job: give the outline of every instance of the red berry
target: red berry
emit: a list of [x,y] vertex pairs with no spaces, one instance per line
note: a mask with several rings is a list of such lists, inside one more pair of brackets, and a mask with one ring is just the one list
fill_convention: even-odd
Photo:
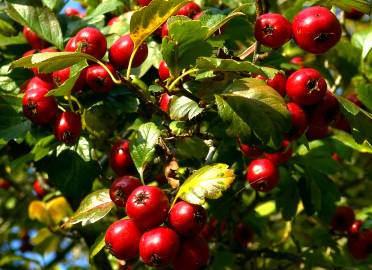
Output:
[[286,18],[279,14],[275,13],[269,13],[261,15],[257,19],[255,25],[254,34],[257,41],[268,47],[274,48],[278,48],[285,44],[286,42],[290,40],[292,35],[291,24]]
[[264,152],[259,147],[255,146],[249,146],[248,144],[244,144],[240,143],[239,148],[240,146],[240,149],[246,157],[254,159],[260,157]]
[[170,72],[168,67],[165,61],[163,60],[162,60],[159,65],[158,74],[159,74],[159,78],[163,81],[164,81],[170,77]]
[[[70,76],[70,67],[67,67],[67,68],[53,72],[52,75],[53,80],[54,84],[58,87],[64,83]],[[87,68],[86,68],[81,71],[80,75],[71,91],[74,92],[78,92],[82,90],[85,87],[86,83],[86,76]]]
[[352,257],[358,260],[362,260],[367,259],[370,254],[371,254],[372,246],[372,230],[367,230],[363,232],[358,232],[349,236],[348,239],[348,244],[347,242],[348,249]]
[[205,224],[202,230],[199,235],[203,238],[208,241],[211,240],[214,235],[215,235],[217,226],[217,221],[216,219],[212,217],[209,222]]
[[40,77],[36,76],[33,77],[33,78],[28,81],[25,87],[25,91],[27,91],[31,89],[44,88],[50,90],[54,88],[53,84],[47,81],[42,80]]
[[313,110],[311,113],[310,122],[312,122],[312,119],[316,118],[320,118],[324,120],[324,123],[328,124],[332,122],[335,118],[337,114],[339,111],[339,106],[338,101],[334,94],[331,92],[327,90],[325,94],[322,99]]
[[138,178],[131,176],[124,176],[117,178],[111,185],[109,193],[111,199],[117,206],[121,207],[125,207],[128,198],[134,189],[135,189],[140,186],[141,186],[141,182]]
[[287,81],[286,86],[286,94],[290,97],[292,101],[300,105],[313,105],[319,103],[323,97],[327,89],[327,85],[325,81],[318,71],[314,69],[310,68],[304,68],[297,71],[290,75]]
[[6,189],[6,190],[10,188],[11,184],[10,186],[10,182],[2,178],[0,178],[0,189]]
[[137,0],[138,4],[141,6],[146,6],[150,4],[152,0]]
[[[125,69],[128,67],[130,58],[134,48],[134,44],[129,34],[121,37],[112,45],[109,51],[109,55],[110,63],[118,70]],[[146,59],[148,55],[148,49],[147,44],[145,41],[139,48],[136,53],[133,59],[132,67],[137,67],[141,65]]]
[[298,46],[304,50],[316,54],[320,54],[324,53],[334,46],[340,39],[342,33],[340,24],[336,17],[329,9],[318,6],[314,6],[305,9],[298,13],[294,18],[292,26],[293,36]]
[[340,206],[336,208],[336,211],[332,218],[331,222],[331,226],[333,230],[341,232],[345,232],[348,231],[351,226],[354,222],[355,220],[355,216],[354,212],[352,208],[347,206]]
[[345,117],[345,116],[340,113],[336,115],[335,120],[333,124],[334,127],[338,129],[342,130],[346,132],[351,132],[351,127],[348,120]]
[[288,103],[287,104],[287,108],[290,114],[291,118],[291,128],[288,134],[288,138],[292,139],[296,139],[300,137],[304,133],[308,126],[308,122],[306,113],[304,112],[302,108],[295,103],[291,102],[290,102]]
[[198,13],[195,15],[194,15],[192,19],[195,20],[200,20],[200,19],[204,14],[204,12],[200,12]]
[[342,159],[339,154],[338,155],[335,151],[332,155],[332,159],[338,162],[341,162],[342,160]]
[[64,12],[66,16],[71,16],[82,17],[80,18],[84,17],[84,15],[80,13],[78,9],[71,7],[67,7]]
[[283,73],[279,72],[272,78],[266,80],[267,85],[271,86],[274,89],[282,96],[286,95],[285,94],[286,88],[286,83],[287,79],[285,75]]
[[162,111],[167,112],[168,112],[169,108],[169,104],[172,98],[172,96],[167,93],[163,93],[163,95],[162,93],[159,99],[159,105]]
[[[86,27],[82,29],[75,35],[75,40],[74,40],[78,49],[80,42],[81,44],[81,52],[92,55],[93,56],[98,59],[100,59],[105,55],[107,48],[107,44],[105,36],[97,29],[92,27]],[[68,45],[72,48],[73,48],[73,44]]]
[[151,186],[140,186],[133,191],[129,197],[126,204],[126,212],[129,217],[132,218],[139,228],[145,230],[153,228],[163,223],[167,217],[169,208],[169,202],[168,198],[164,192],[160,188]]
[[[89,86],[94,92],[99,93],[107,93],[113,88],[114,84],[109,74],[101,65],[95,64],[96,65],[92,65],[87,68],[86,77],[86,81]],[[106,66],[111,72],[113,74],[115,74],[115,71],[111,64],[107,63]]]
[[112,146],[110,158],[110,163],[113,170],[118,176],[121,176],[133,171],[133,163],[132,159],[130,155],[129,141],[127,140],[120,140]]
[[68,111],[66,112],[62,112],[57,118],[54,125],[54,131],[55,137],[57,140],[62,142],[68,145],[72,145],[76,143],[78,140],[80,136],[82,128],[82,124],[80,115],[76,113]]
[[[39,69],[36,67],[31,68],[32,72],[33,70],[34,75],[39,77],[43,80],[48,82],[52,82],[51,74],[49,73],[39,73]],[[57,52],[57,50],[52,48],[45,48],[47,49],[42,49],[39,51],[34,51],[36,50],[26,52],[24,55],[25,56],[31,55],[35,53],[40,53],[53,52]]]
[[246,247],[248,243],[252,241],[254,236],[254,232],[251,227],[243,223],[239,223],[235,228],[234,235],[234,240],[240,244],[241,246]]
[[110,225],[106,232],[105,236],[105,240],[106,246],[109,250],[112,255],[119,259],[124,260],[132,259],[138,256],[139,252],[139,244],[141,236],[141,231],[137,227],[135,223],[130,219],[125,219],[114,222]]
[[350,235],[353,234],[355,234],[359,232],[362,225],[363,225],[363,221],[359,220],[355,220],[350,227],[349,226],[348,232]]
[[[48,192],[45,188],[40,182],[39,180],[35,180],[33,184],[33,189],[36,194],[39,199],[40,197],[40,199],[44,197]],[[46,185],[46,181],[45,179],[43,184]]]
[[120,17],[118,16],[114,16],[116,17],[111,18],[107,23],[108,26],[112,26],[118,22],[120,21]]
[[161,37],[163,38],[167,36],[168,36],[169,30],[167,22],[166,22],[162,25],[161,30]]
[[146,264],[153,267],[160,267],[158,268],[169,266],[173,261],[178,253],[180,246],[180,241],[178,235],[172,230],[166,227],[159,227],[146,232],[143,234],[140,240],[139,249],[141,260]]
[[311,141],[314,140],[321,139],[327,136],[329,132],[329,126],[328,124],[322,116],[314,117],[314,116],[310,118],[309,123],[309,127],[306,133],[306,135],[307,139]]
[[353,92],[349,93],[346,97],[348,100],[352,102],[359,107],[363,108],[364,106],[362,102],[358,99],[357,93]]
[[24,27],[23,30],[23,34],[26,39],[33,49],[41,49],[47,46],[47,42],[38,37],[36,33],[32,31],[30,27]]
[[177,13],[177,15],[181,15],[186,16],[190,18],[192,18],[197,14],[201,12],[201,9],[199,5],[193,2],[191,2],[182,7]]
[[196,236],[197,237],[182,239],[180,250],[177,256],[174,260],[173,265],[173,269],[178,270],[200,270],[208,264],[209,256],[209,248],[207,243],[202,237]]
[[300,56],[296,56],[298,57],[293,57],[290,61],[290,63],[298,65],[302,68],[304,68],[303,58]]
[[78,44],[75,36],[73,37],[71,37],[68,41],[65,47],[65,51],[70,52],[76,52],[78,48]]
[[178,233],[184,236],[190,236],[198,234],[203,228],[206,222],[207,214],[205,210],[202,206],[198,205],[191,204],[184,201],[180,201],[174,205],[169,214],[168,220],[171,227]]
[[279,152],[273,153],[265,153],[265,158],[269,159],[270,160],[275,164],[277,165],[285,163],[289,160],[292,155],[293,151],[292,152],[292,147],[290,146],[290,142],[287,140],[283,140],[281,144],[281,149]]
[[363,13],[359,11],[354,8],[352,8],[349,12],[345,12],[345,17],[351,20],[359,20],[362,16],[363,18],[364,13]]
[[27,118],[29,118],[33,123],[38,124],[46,124],[52,121],[52,119],[56,116],[57,112],[57,104],[56,100],[54,96],[44,96],[48,93],[49,89],[40,87],[41,88],[33,88],[25,92],[22,102],[23,106],[23,112]]
[[275,187],[276,187],[279,181],[279,173],[275,164],[271,161],[267,159],[256,159],[251,162],[248,167],[246,177],[247,180],[250,184],[252,188],[258,191],[265,192],[269,192]]

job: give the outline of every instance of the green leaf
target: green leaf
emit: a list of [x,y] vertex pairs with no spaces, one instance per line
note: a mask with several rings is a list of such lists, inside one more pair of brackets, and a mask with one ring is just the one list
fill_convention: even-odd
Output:
[[199,107],[197,102],[194,101],[185,96],[177,97],[176,96],[172,98],[170,106],[170,115],[171,119],[176,120],[181,120],[186,117],[190,120],[197,116],[198,115],[203,112],[204,109]]
[[89,133],[98,138],[107,138],[112,132],[116,127],[116,122],[117,118],[115,113],[111,109],[111,108],[103,104],[95,104],[89,108],[84,112],[83,119],[85,126]]
[[11,37],[5,36],[0,33],[0,47],[4,47],[12,45],[15,45],[26,44],[27,42],[22,33],[17,34],[19,35],[13,36],[9,36]]
[[168,24],[169,32],[167,37],[163,38],[162,47],[162,53],[164,60],[167,64],[173,76],[176,77],[181,73],[182,69],[190,67],[191,65],[195,65],[197,58],[203,56],[210,56],[212,53],[212,46],[205,40],[208,33],[208,28],[201,25],[200,21],[184,20],[178,20]]
[[[0,19],[0,36],[6,37],[13,36],[17,34],[17,31],[10,22],[1,18]],[[18,37],[19,36],[24,35],[21,33],[19,33]]]
[[361,83],[356,85],[356,91],[358,99],[371,111],[372,111],[372,84],[370,83]]
[[97,222],[108,214],[114,206],[114,204],[111,199],[109,193],[109,189],[100,189],[86,196],[81,202],[79,207],[76,211],[63,225],[63,227],[70,227],[75,224],[82,223],[82,227],[83,226]]
[[41,5],[34,1],[28,0],[21,1],[13,0],[7,0],[7,7],[6,11],[10,17],[19,23],[24,26],[28,26],[41,38],[56,46],[56,47],[63,50],[63,38],[61,28],[58,20],[53,12],[48,8]]
[[135,135],[135,138],[131,141],[130,150],[131,156],[136,167],[139,173],[142,180],[143,180],[143,173],[148,162],[152,161],[155,151],[155,147],[158,142],[160,135],[160,131],[154,123],[150,122],[141,125]]
[[262,203],[255,207],[255,212],[256,212],[261,216],[267,216],[275,212],[275,205],[274,201],[269,201]]
[[372,47],[372,28],[371,26],[361,31],[359,31],[353,34],[352,37],[351,41],[354,46],[362,50],[362,59],[366,58]]
[[[361,12],[368,14],[370,14],[372,10],[371,9],[371,5],[369,1],[365,0],[327,0],[326,2],[331,5],[334,5],[346,11],[351,11],[351,9],[355,9]],[[324,2],[325,1],[321,1],[322,5]]]
[[289,175],[287,171],[281,168],[280,173],[279,191],[276,195],[276,208],[281,211],[282,216],[286,220],[290,220],[295,217],[297,210],[300,198],[298,187],[296,181]]
[[57,187],[71,204],[74,209],[80,202],[80,201],[91,189],[93,181],[99,175],[100,171],[98,163],[94,161],[85,162],[79,155],[79,154],[71,150],[65,150],[57,156],[45,161],[47,164],[44,169],[48,172],[50,182]]
[[350,134],[339,130],[335,130],[333,131],[333,135],[331,138],[338,141],[343,144],[359,152],[364,153],[371,153],[372,155],[372,146],[367,142],[362,143],[364,144],[358,144]]
[[89,258],[92,259],[105,247],[105,236],[106,232],[104,231],[99,235],[93,245],[90,247]]
[[65,3],[64,4],[64,0],[42,0],[43,4],[49,8],[49,9],[53,10],[58,11],[63,7]]
[[14,95],[19,93],[20,91],[20,87],[24,82],[30,78],[30,74],[24,70],[9,70],[9,65],[5,65],[1,67],[0,68],[0,91],[3,91]]
[[194,204],[203,205],[206,198],[211,199],[217,199],[221,197],[223,191],[227,190],[235,179],[235,175],[233,170],[229,169],[227,164],[217,163],[219,164],[208,165],[203,167],[196,171],[190,176],[189,176],[181,186],[177,194],[174,199],[172,207],[179,197],[180,198],[190,203]]
[[39,140],[38,141],[35,145],[31,151],[34,157],[34,161],[38,161],[46,156],[52,151],[55,149],[58,144],[58,143],[55,139],[54,135],[50,135],[48,136],[43,138]]
[[97,18],[105,14],[119,9],[123,7],[123,3],[121,1],[115,0],[111,0],[109,1],[102,1],[90,14],[83,18],[83,20],[89,23],[91,23],[96,22]]
[[275,90],[268,86],[263,81],[256,79],[240,79],[232,83],[226,90],[223,96],[216,96],[216,100],[219,114],[222,119],[230,125],[227,133],[231,136],[236,137],[240,136],[244,140],[250,140],[253,135],[259,139],[264,144],[268,144],[271,146],[279,146],[285,133],[289,130],[291,123],[290,116],[283,98]]
[[182,138],[176,141],[175,145],[176,149],[176,152],[177,156],[181,156],[187,158],[191,158],[202,159],[206,157],[208,153],[208,146],[205,144],[203,140],[198,137],[188,137],[186,138]]

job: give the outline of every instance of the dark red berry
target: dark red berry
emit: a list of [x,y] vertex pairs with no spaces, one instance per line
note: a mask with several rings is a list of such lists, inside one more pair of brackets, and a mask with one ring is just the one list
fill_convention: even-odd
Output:
[[246,247],[248,243],[252,241],[254,236],[254,232],[250,226],[246,224],[242,223],[237,224],[234,231],[234,240],[240,244],[241,246]]
[[363,13],[359,11],[354,8],[352,8],[349,12],[345,12],[345,17],[351,20],[358,20],[363,17],[364,13]]
[[364,106],[362,102],[358,99],[357,93],[353,92],[349,93],[346,97],[348,100],[352,102],[359,107],[364,108]]
[[67,7],[64,11],[65,15],[70,17],[73,16],[74,16],[82,18],[84,17],[84,14],[80,13],[78,9],[71,7]]
[[80,136],[82,128],[81,116],[79,114],[72,112],[68,111],[66,112],[62,112],[57,118],[54,125],[54,131],[55,137],[57,140],[62,142],[68,145],[72,145],[76,143],[78,140]]
[[181,15],[186,16],[190,18],[192,18],[197,14],[201,12],[201,9],[199,5],[193,2],[191,2],[182,7],[177,13],[177,15]]
[[292,155],[293,151],[292,152],[292,147],[290,146],[290,142],[287,140],[283,140],[281,144],[281,148],[279,152],[273,153],[265,153],[265,158],[269,159],[270,160],[275,164],[277,165],[285,163],[289,160]]
[[162,25],[161,30],[161,37],[163,38],[167,36],[168,36],[169,30],[167,22],[166,22]]
[[110,157],[110,161],[111,167],[115,173],[119,176],[121,176],[127,174],[132,171],[133,171],[133,163],[132,159],[130,155],[129,141],[127,140],[120,140],[112,146]]
[[276,187],[279,181],[279,174],[278,170],[276,166],[273,162],[268,159],[256,159],[251,162],[248,167],[246,177],[247,180],[250,184],[252,188],[258,191],[264,192],[268,192],[272,190],[272,189]]
[[178,270],[198,270],[203,269],[203,267],[207,266],[209,258],[209,248],[207,242],[202,238],[198,236],[191,238],[186,238],[181,241],[180,251],[179,252],[173,263],[173,269]]
[[310,121],[311,123],[313,118],[320,118],[324,119],[324,123],[328,124],[332,122],[335,118],[337,114],[339,111],[339,106],[338,101],[334,94],[331,92],[327,90],[324,95],[322,99],[311,112]]
[[[129,64],[130,58],[134,48],[134,44],[129,34],[121,37],[112,45],[109,51],[109,56],[110,62],[117,70],[126,69]],[[145,41],[139,48],[136,53],[133,59],[132,67],[137,67],[141,65],[146,59],[148,55],[148,49],[147,44]]]
[[247,144],[239,143],[240,150],[243,152],[244,156],[254,159],[259,157],[265,152],[258,147],[256,146],[251,146]]
[[[82,29],[75,35],[75,39],[74,42],[76,42],[76,45],[77,49],[80,45],[81,47],[81,52],[92,55],[93,56],[98,59],[100,59],[105,55],[107,48],[107,44],[105,36],[97,29],[92,27],[86,27]],[[68,45],[69,47],[73,49],[74,48],[73,44]],[[74,51],[76,50],[72,50],[70,51]]]
[[267,79],[266,83],[274,89],[282,96],[286,95],[285,94],[286,88],[286,82],[287,78],[286,77],[283,73],[279,72],[272,78],[271,79]]
[[36,179],[33,184],[33,189],[39,199],[43,198],[48,192],[45,186],[46,186],[46,180],[43,181],[43,183],[40,183],[41,180]]
[[363,221],[359,220],[355,220],[350,227],[349,226],[348,233],[351,234],[349,235],[354,234],[359,232],[362,225],[363,225]]
[[139,249],[141,260],[147,265],[154,267],[160,268],[168,266],[171,264],[177,255],[180,247],[180,241],[177,233],[170,229],[166,227],[159,227],[146,232],[143,234],[140,240]]
[[32,31],[30,27],[24,27],[23,30],[23,34],[26,39],[33,49],[42,49],[46,47],[48,43],[40,38],[38,37],[36,33]]
[[[114,84],[109,74],[101,65],[95,64],[96,65],[92,65],[87,68],[86,77],[86,81],[88,85],[94,92],[99,93],[107,93],[113,88]],[[115,74],[115,71],[111,64],[107,63],[106,66],[111,72],[113,74]]]
[[334,152],[332,155],[332,159],[338,162],[341,162],[342,160],[342,159],[338,153]]
[[350,131],[351,133],[351,127],[349,122],[343,114],[340,113],[336,115],[335,120],[333,124],[334,127],[338,129],[342,130],[349,133]]
[[335,15],[328,9],[320,6],[314,6],[305,9],[298,13],[294,18],[292,26],[293,36],[298,46],[304,50],[316,54],[320,54],[324,53],[334,46],[341,38],[341,26]]
[[27,91],[31,89],[44,88],[48,89],[49,90],[53,89],[53,84],[47,81],[42,80],[40,77],[36,76],[33,77],[33,78],[28,81],[25,87],[25,91]]
[[171,227],[178,233],[184,236],[190,236],[198,234],[203,228],[206,222],[207,214],[205,210],[202,206],[198,205],[191,204],[184,201],[180,201],[174,205],[169,214],[168,220]]
[[0,189],[6,189],[6,190],[10,188],[11,185],[10,182],[3,178],[0,178]]
[[304,133],[308,126],[308,121],[306,113],[303,110],[300,106],[295,103],[291,102],[287,103],[287,108],[290,114],[291,118],[291,128],[288,134],[287,135],[289,139],[296,139],[302,136],[303,132]]
[[152,0],[137,0],[138,4],[141,6],[146,6],[150,4]]
[[23,106],[23,111],[26,117],[30,119],[33,123],[38,124],[46,124],[52,121],[55,116],[56,116],[57,112],[57,104],[56,100],[54,96],[44,96],[48,93],[49,89],[39,87],[41,88],[33,88],[25,92],[22,102]]
[[368,258],[372,251],[372,230],[370,229],[367,230],[363,232],[358,232],[349,236],[348,238],[348,242],[347,244],[349,252],[353,258],[357,259],[358,260],[363,260]]
[[286,94],[290,97],[292,101],[300,105],[313,105],[319,103],[323,97],[327,89],[327,85],[325,81],[318,71],[314,69],[310,68],[304,68],[297,71],[290,75],[287,81],[286,86]]
[[315,117],[314,116],[310,118],[309,122],[309,126],[306,132],[306,136],[309,141],[321,139],[327,136],[329,132],[329,125],[325,120],[323,117],[319,116]]
[[354,222],[355,220],[355,216],[354,212],[352,208],[347,206],[340,206],[336,208],[336,211],[331,220],[331,226],[333,230],[340,232],[344,232],[348,231],[351,226]]
[[[52,75],[53,80],[54,84],[58,87],[64,83],[70,76],[70,72],[71,68],[69,67],[67,67],[67,68],[53,72]],[[86,68],[81,71],[80,75],[71,91],[73,92],[77,92],[82,91],[86,84],[86,76],[87,68]]]
[[78,49],[78,44],[75,36],[73,37],[71,37],[68,41],[65,47],[65,51],[70,52],[76,52]]
[[111,199],[117,206],[121,207],[125,207],[128,198],[134,189],[135,189],[140,186],[141,186],[141,182],[138,178],[131,176],[124,176],[117,178],[111,185],[109,193]]
[[275,13],[269,13],[261,15],[257,19],[255,25],[254,33],[256,40],[266,46],[273,48],[278,48],[285,44],[285,43],[291,39],[292,33],[291,24],[286,18],[279,14]]
[[168,112],[169,108],[169,104],[172,98],[172,96],[167,93],[163,93],[163,95],[162,93],[159,99],[159,105],[162,111],[167,112]]
[[170,72],[168,67],[165,61],[163,60],[162,60],[159,65],[158,74],[159,74],[159,78],[163,81],[164,81],[170,77]]
[[205,224],[202,230],[199,235],[207,241],[211,240],[215,234],[216,233],[217,225],[217,221],[213,216],[209,221],[209,222]]
[[169,202],[168,198],[164,192],[160,188],[152,186],[140,186],[133,191],[129,197],[126,204],[126,212],[129,217],[132,218],[139,228],[145,230],[153,228],[163,223],[167,217],[169,208]]
[[106,232],[105,236],[105,240],[106,246],[109,250],[112,255],[119,259],[123,260],[127,260],[132,259],[138,256],[139,252],[139,244],[142,233],[137,227],[135,223],[130,219],[125,219],[114,222],[110,225]]

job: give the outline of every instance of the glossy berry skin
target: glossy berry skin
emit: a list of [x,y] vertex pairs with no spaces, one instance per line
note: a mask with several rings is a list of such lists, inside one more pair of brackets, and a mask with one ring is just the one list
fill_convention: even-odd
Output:
[[48,93],[49,89],[39,87],[41,88],[33,88],[25,92],[22,102],[24,115],[32,121],[33,123],[42,125],[51,122],[57,113],[57,103],[55,97],[51,96],[44,96]]
[[24,27],[23,30],[23,34],[26,39],[31,46],[31,47],[35,49],[39,49],[39,50],[44,48],[47,46],[47,42],[38,37],[36,33],[32,31],[30,27]]
[[[109,51],[109,56],[110,62],[114,67],[115,69],[119,70],[128,68],[130,58],[134,48],[134,44],[129,34],[121,37],[112,45]],[[148,43],[144,42],[137,51],[132,63],[132,67],[137,67],[141,65],[146,59],[148,55],[148,49],[147,44]]]
[[36,76],[33,77],[33,78],[28,81],[25,87],[25,91],[27,91],[31,89],[44,88],[50,90],[54,88],[53,84],[47,81],[42,80],[40,77]]
[[268,47],[273,48],[278,48],[285,44],[285,43],[291,39],[292,33],[291,24],[286,18],[279,14],[275,13],[268,13],[262,15],[258,17],[255,24],[254,33],[256,40]]
[[81,116],[78,114],[73,112],[67,111],[66,112],[62,112],[57,118],[54,125],[54,130],[55,138],[59,141],[64,143],[68,145],[72,145],[76,143],[78,140],[80,136],[82,128]]
[[181,15],[186,16],[190,18],[192,18],[197,14],[201,12],[201,9],[199,5],[193,2],[187,4],[180,9],[177,13],[176,15]]
[[254,232],[250,226],[243,223],[238,223],[240,224],[236,225],[234,232],[234,240],[240,244],[241,246],[246,247],[248,243],[252,241],[254,236]]
[[78,49],[78,44],[75,36],[73,37],[71,37],[68,41],[66,45],[64,50],[68,52],[76,52]]
[[287,95],[291,98],[291,100],[299,105],[313,105],[319,103],[325,94],[327,89],[327,85],[325,81],[318,71],[314,69],[310,68],[304,68],[297,71],[290,75],[287,81],[286,86],[286,91]]
[[180,247],[180,241],[179,237],[176,232],[166,227],[159,227],[146,232],[143,234],[140,240],[139,247],[140,256],[142,261],[147,265],[154,267],[160,268],[168,266],[171,264],[177,255]]
[[265,158],[269,159],[270,160],[275,164],[278,165],[286,163],[289,160],[293,153],[292,147],[290,145],[290,141],[286,140],[283,140],[281,144],[281,149],[279,152],[273,153],[265,153]]
[[[87,68],[86,75],[86,81],[88,85],[94,92],[99,93],[107,93],[113,88],[114,84],[108,72],[101,66],[97,64],[96,65],[92,65]],[[106,66],[111,72],[113,74],[115,74],[115,71],[111,64],[107,63]]]
[[78,9],[70,7],[67,7],[64,12],[66,16],[70,16],[68,17],[74,16],[82,18],[84,17],[84,15],[80,13]]
[[326,8],[318,6],[313,6],[300,11],[294,18],[292,25],[293,36],[298,46],[308,52],[315,54],[320,54],[324,53],[334,46],[341,38],[341,26],[335,15],[331,11]]
[[111,224],[108,228],[105,235],[105,243],[109,250],[112,255],[119,259],[124,260],[132,259],[138,256],[139,252],[139,244],[142,233],[131,219],[122,219],[124,220],[119,220]]
[[[61,70],[55,71],[52,74],[53,81],[56,86],[57,87],[58,87],[64,83],[70,76],[70,67],[68,67],[66,68]],[[80,75],[71,91],[73,92],[77,92],[82,91],[86,84],[86,76],[87,68],[86,68],[81,71]]]
[[372,245],[372,231],[371,229],[367,229],[367,230],[350,235],[348,238],[347,246],[350,254],[354,259],[358,260],[362,260],[366,259],[371,255]]
[[162,111],[167,112],[168,112],[169,108],[169,104],[172,98],[172,96],[167,93],[162,93],[159,99],[159,105]]
[[139,5],[143,7],[144,6],[146,6],[150,4],[152,0],[137,0],[138,4]]
[[273,162],[268,159],[256,159],[251,162],[248,167],[247,172],[246,179],[250,184],[252,188],[258,191],[264,192],[268,192],[272,190],[272,189],[276,187],[279,181],[279,174],[278,170],[276,166]]
[[295,56],[297,57],[293,57],[290,61],[290,63],[298,65],[302,68],[304,68],[304,65],[303,61],[304,61],[302,57],[300,56]]
[[206,210],[202,206],[198,205],[191,204],[184,201],[180,201],[175,204],[171,210],[169,214],[168,219],[170,226],[178,233],[183,236],[190,236],[198,234],[203,228],[206,222],[207,216]]
[[181,245],[180,250],[177,256],[174,260],[173,265],[173,270],[199,270],[203,267],[207,266],[209,258],[209,249],[208,244],[202,237],[196,236],[197,237],[187,238],[181,240]]
[[287,79],[285,75],[283,73],[279,72],[273,78],[269,79],[266,80],[267,85],[271,86],[274,89],[282,96],[286,95],[285,94],[286,88],[286,83]]
[[5,189],[5,190],[9,189],[11,185],[10,186],[10,182],[2,178],[0,178],[0,189]]
[[362,225],[363,225],[363,221],[359,220],[355,220],[349,228],[348,231],[349,235],[355,234],[359,232]]
[[247,144],[240,143],[239,145],[240,149],[246,157],[254,159],[259,157],[265,152],[258,147],[256,146],[251,146]]
[[77,48],[78,48],[80,43],[82,43],[81,52],[92,55],[93,56],[98,59],[100,59],[105,55],[107,48],[107,44],[105,36],[97,29],[92,27],[86,27],[82,29],[75,35],[75,40]]
[[146,230],[156,227],[163,223],[167,217],[169,208],[169,201],[166,195],[160,188],[151,186],[140,186],[133,191],[130,195],[127,201],[126,206],[126,212],[129,217],[132,218],[139,228]]
[[35,180],[33,184],[33,189],[36,194],[39,199],[40,197],[40,199],[44,197],[48,192],[40,183],[40,181],[36,180]]
[[340,206],[336,208],[336,211],[331,220],[331,226],[333,230],[340,232],[344,232],[348,231],[351,226],[354,222],[355,220],[355,216],[354,212],[352,208],[347,206]]
[[296,139],[302,136],[303,132],[304,133],[308,126],[308,120],[307,115],[301,107],[295,103],[291,102],[287,103],[287,108],[290,114],[291,118],[291,128],[287,136],[290,139]]
[[113,170],[118,176],[122,176],[132,171],[133,169],[133,163],[132,159],[130,155],[129,142],[128,140],[119,140],[118,142],[114,144],[111,150],[110,161],[110,165]]
[[159,76],[159,78],[163,81],[164,81],[170,77],[170,72],[168,67],[165,61],[163,60],[160,61],[158,72]]
[[167,22],[166,22],[162,25],[161,30],[161,37],[163,38],[167,36],[168,36],[169,30]]
[[138,178],[131,176],[123,176],[118,178],[111,184],[111,186],[109,192],[111,200],[119,207],[125,207],[128,198],[134,189],[135,189],[140,186],[141,186],[141,182]]

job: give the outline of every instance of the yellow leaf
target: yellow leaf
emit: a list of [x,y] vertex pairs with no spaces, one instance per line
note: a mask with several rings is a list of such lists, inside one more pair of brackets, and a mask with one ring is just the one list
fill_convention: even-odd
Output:
[[217,199],[222,196],[222,192],[229,188],[229,187],[236,177],[233,170],[229,169],[227,164],[218,163],[220,164],[207,165],[203,167],[195,172],[183,183],[178,192],[173,202],[172,207],[178,198],[180,198],[190,203],[194,204],[203,205],[206,198],[211,199]]
[[50,219],[47,208],[46,204],[42,201],[34,200],[29,204],[28,213],[30,219],[33,220],[37,220],[42,223],[46,225],[49,225],[50,223]]
[[48,202],[46,206],[51,221],[54,225],[58,225],[63,219],[71,215],[73,212],[70,206],[64,197],[60,196],[60,197],[55,198]]

